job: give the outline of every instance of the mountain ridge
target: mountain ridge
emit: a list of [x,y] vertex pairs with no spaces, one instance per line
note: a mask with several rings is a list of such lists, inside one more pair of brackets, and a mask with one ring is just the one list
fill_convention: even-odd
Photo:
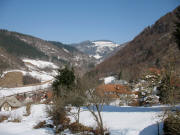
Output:
[[166,64],[169,57],[175,56],[177,57],[175,62],[176,62],[177,67],[180,67],[180,54],[177,47],[172,34],[175,26],[174,23],[177,19],[175,13],[180,6],[173,11],[167,14],[156,21],[152,26],[148,26],[130,42],[124,47],[115,54],[96,66],[96,68],[89,73],[93,74],[97,74],[101,77],[105,76],[114,75],[121,73],[123,78],[129,80],[137,78],[144,70],[150,67],[161,68]]
[[[61,67],[67,64],[73,65],[75,68],[79,68],[85,70],[82,72],[84,72],[89,69],[89,65],[90,63],[94,63],[94,60],[87,55],[77,50],[76,48],[62,44],[62,43],[54,41],[47,41],[30,35],[22,34],[17,32],[13,32],[6,30],[1,29],[0,32],[0,47],[3,51],[5,55],[5,52],[10,56],[8,61],[12,61],[11,57],[15,59],[16,58],[17,60],[13,62],[15,63],[13,64],[17,66],[12,66],[11,64],[6,62],[7,67],[2,70],[6,69],[17,68],[21,68],[21,64],[19,65],[17,61],[22,61],[19,63],[23,63],[22,60],[20,59],[25,58],[31,58],[44,60],[53,62],[57,64]],[[0,57],[0,61],[4,61],[2,57]],[[0,66],[1,66],[5,65],[1,63]]]
[[94,57],[97,61],[99,63],[101,62],[108,57],[112,55],[113,55],[113,54],[115,50],[119,50],[122,46],[120,44],[116,44],[115,42],[108,40],[95,40],[93,41],[88,40],[75,44],[70,44],[75,47],[82,52],[90,56],[90,57]]

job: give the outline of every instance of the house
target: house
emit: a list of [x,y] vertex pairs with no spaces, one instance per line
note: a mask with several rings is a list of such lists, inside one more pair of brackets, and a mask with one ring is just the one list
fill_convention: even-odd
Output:
[[138,104],[138,92],[134,92],[129,90],[130,89],[129,87],[125,85],[115,84],[103,84],[96,88],[97,93],[101,96],[105,96],[113,100],[117,100],[118,98],[119,102],[119,105],[126,105],[137,106]]
[[128,84],[128,82],[124,80],[116,80],[116,79],[112,81],[111,84],[115,84],[126,85]]
[[48,100],[52,100],[53,96],[53,91],[47,91],[46,96],[46,97]]
[[31,104],[33,103],[33,99],[30,97],[28,97],[24,100],[23,100],[22,104],[24,105]]
[[134,94],[138,95],[136,94],[138,93],[130,91],[128,86],[117,84],[104,84],[102,85],[101,85],[96,89],[98,93],[102,96],[104,95],[108,95],[110,97],[118,98],[119,96],[124,95],[129,95]]
[[0,110],[3,111],[9,111],[13,110],[22,106],[21,102],[20,102],[15,98],[17,97],[12,96],[11,97],[7,97],[0,99]]

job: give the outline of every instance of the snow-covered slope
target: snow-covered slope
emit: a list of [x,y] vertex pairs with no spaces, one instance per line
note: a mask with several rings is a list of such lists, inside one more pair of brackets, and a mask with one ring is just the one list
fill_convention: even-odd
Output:
[[97,59],[101,59],[106,55],[113,51],[115,50],[113,49],[116,49],[119,45],[120,44],[116,44],[110,41],[94,41],[96,42],[91,42],[93,43],[95,48],[96,48],[95,55],[91,55]]
[[9,96],[22,93],[36,91],[41,89],[45,89],[49,87],[51,87],[52,81],[54,80],[54,76],[56,76],[58,67],[54,63],[46,61],[30,59],[23,59],[22,61],[24,62],[27,69],[28,70],[10,70],[3,72],[3,73],[0,77],[1,78],[3,78],[7,73],[12,72],[21,72],[23,76],[25,75],[29,75],[42,81],[41,82],[41,83],[33,85],[33,84],[31,85],[19,87],[7,88],[1,88],[0,86],[0,98],[2,97]]
[[89,55],[89,56],[93,57],[99,61],[101,61],[110,56],[120,49],[120,48],[124,46],[123,45],[117,44],[111,41],[107,41],[100,40],[96,41],[85,41],[78,44],[73,45],[78,49],[84,53]]
[[44,82],[44,81],[48,81],[53,79],[56,74],[56,72],[58,68],[58,66],[51,62],[39,60],[29,59],[25,59],[21,60],[25,63],[25,65],[28,69],[28,71],[23,74],[29,74],[34,77],[39,79]]
[[[82,74],[89,70],[90,70],[91,66],[88,65],[92,63],[94,64],[95,59],[90,57],[88,55],[81,52],[76,48],[72,46],[67,45],[60,42],[43,40],[39,38],[24,34],[16,32],[13,32],[5,30],[0,29],[0,36],[1,34],[0,43],[1,41],[0,48],[0,58],[1,70],[20,69],[24,68],[24,65],[21,59],[27,58],[43,60],[48,60],[54,63],[58,64],[59,67],[63,67],[65,65],[73,65],[73,66],[76,71],[76,68],[83,72],[80,74]],[[76,59],[77,56],[80,59]]]
[[56,69],[59,67],[54,64],[54,63],[46,61],[39,60],[27,59],[23,59],[23,62],[32,64],[33,65],[38,67],[39,68],[45,68],[49,67],[50,68]]

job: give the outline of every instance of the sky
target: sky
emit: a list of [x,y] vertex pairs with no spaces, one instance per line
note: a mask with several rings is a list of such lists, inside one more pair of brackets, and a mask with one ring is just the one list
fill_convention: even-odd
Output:
[[176,8],[180,4],[180,0],[0,0],[0,29],[6,29],[10,31],[14,31],[22,33],[27,34],[41,38],[45,40],[50,40],[59,41],[68,44],[73,43],[77,43],[86,40],[111,40],[117,43],[123,43],[132,40],[138,34],[146,27],[151,25],[162,16]]

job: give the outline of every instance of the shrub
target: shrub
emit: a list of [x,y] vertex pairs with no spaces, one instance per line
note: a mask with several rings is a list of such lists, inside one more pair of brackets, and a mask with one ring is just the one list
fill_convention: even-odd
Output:
[[[102,135],[102,132],[100,128],[98,127],[92,131],[94,134],[95,135]],[[103,131],[103,135],[110,135],[110,132],[106,129],[104,127]]]
[[92,132],[93,130],[93,128],[92,127],[88,127],[81,124],[77,122],[75,122],[69,125],[69,129],[73,132],[86,132],[84,131],[88,132]]
[[42,121],[40,122],[35,126],[32,128],[37,129],[45,127],[46,121]]
[[42,70],[46,72],[52,72],[53,67],[51,66],[47,66],[42,69]]
[[31,104],[30,103],[26,105],[26,114],[23,116],[29,116],[31,113]]
[[8,116],[4,115],[0,115],[0,123],[3,122],[3,121],[8,119]]
[[[63,98],[58,98],[54,100],[54,105],[49,108],[47,108],[47,113],[48,113],[51,118],[52,116],[53,123],[56,127],[56,131],[57,133],[64,130],[65,129],[66,129],[70,122],[70,119],[65,116],[67,116],[66,112],[66,108],[64,106],[64,102]],[[59,125],[62,125],[60,128]]]
[[25,85],[34,84],[41,83],[40,79],[35,78],[28,74],[24,76],[23,77],[23,85]]
[[164,134],[167,135],[179,135],[180,133],[180,111],[175,111],[177,112],[173,112],[169,115],[168,116],[165,120],[164,123],[164,128],[163,126]]
[[[77,122],[73,122],[75,123],[71,123],[69,126],[69,130],[70,128],[71,132],[76,133],[80,133],[80,132],[84,134],[88,134],[86,135],[90,134],[94,133],[92,134],[97,135],[103,134],[102,133],[101,129],[97,127],[97,128],[94,129],[91,127],[86,126],[81,124]],[[109,135],[110,134],[108,130],[106,129],[104,129],[103,133],[104,131],[104,135]]]
[[15,119],[8,121],[11,122],[20,123],[21,121],[21,119],[19,118],[15,118]]

